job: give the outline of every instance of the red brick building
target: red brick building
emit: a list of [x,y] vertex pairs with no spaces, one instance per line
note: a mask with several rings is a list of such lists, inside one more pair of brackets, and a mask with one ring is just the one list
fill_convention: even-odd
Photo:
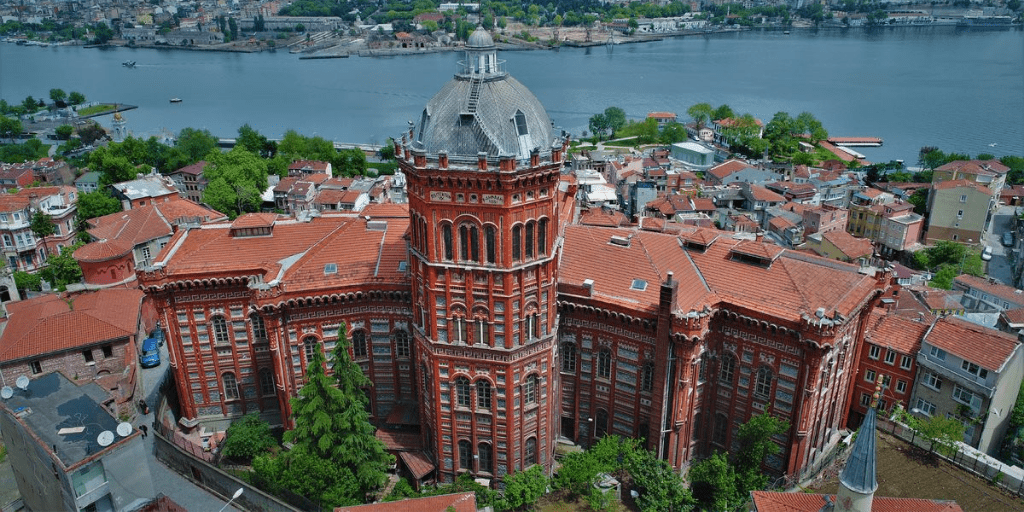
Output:
[[140,286],[154,299],[165,325],[181,403],[181,424],[219,429],[246,412],[258,411],[276,423],[289,425],[289,401],[302,385],[310,355],[316,350],[331,350],[343,321],[356,359],[375,384],[369,392],[373,419],[380,427],[419,433],[428,467],[415,470],[447,482],[462,472],[493,479],[538,463],[550,468],[558,435],[589,446],[602,433],[638,436],[676,467],[734,443],[736,427],[764,409],[791,422],[790,432],[776,439],[784,451],[767,465],[772,473],[799,475],[838,442],[846,417],[863,327],[890,277],[860,274],[859,268],[706,229],[677,234],[577,224],[574,179],[561,174],[567,138],[555,132],[541,103],[502,69],[489,36],[479,30],[470,37],[462,70],[429,101],[417,124],[396,142],[396,154],[408,182],[409,205],[372,205],[358,214],[318,214],[295,219],[262,214],[180,230],[148,267],[139,269]]

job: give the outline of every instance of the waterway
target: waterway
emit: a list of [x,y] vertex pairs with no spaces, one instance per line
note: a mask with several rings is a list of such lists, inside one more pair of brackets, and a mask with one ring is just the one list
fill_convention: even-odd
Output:
[[[635,119],[651,111],[674,111],[682,117],[692,103],[728,104],[737,112],[749,112],[767,122],[778,111],[813,113],[834,136],[876,136],[885,140],[884,147],[858,149],[874,162],[900,158],[914,163],[922,145],[971,154],[1024,155],[1024,30],[963,31],[948,27],[866,29],[777,32],[746,32],[667,39],[655,42],[545,51],[502,51],[507,70],[532,90],[548,110],[556,126],[578,135],[586,129],[589,117],[609,106],[619,106]],[[91,100],[139,105],[124,116],[135,136],[161,135],[189,127],[204,128],[221,137],[233,137],[245,122],[273,138],[290,129],[343,142],[380,143],[402,132],[430,98],[455,72],[458,53],[441,53],[399,57],[304,60],[286,52],[248,54],[123,48],[29,47],[0,43],[0,98],[19,103],[25,96],[46,97],[50,88],[81,91]],[[120,65],[126,59],[138,62],[134,69]]]

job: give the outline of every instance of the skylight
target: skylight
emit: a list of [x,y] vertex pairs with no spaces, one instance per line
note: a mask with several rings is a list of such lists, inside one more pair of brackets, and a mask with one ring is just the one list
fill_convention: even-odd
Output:
[[407,268],[407,262],[405,261],[400,261],[398,267],[398,271],[401,272],[405,272]]
[[324,274],[327,275],[332,274],[336,274],[337,272],[337,264],[335,263],[329,263],[324,265]]
[[633,279],[632,284],[630,288],[632,290],[645,291],[647,287],[648,283],[644,280],[640,279]]

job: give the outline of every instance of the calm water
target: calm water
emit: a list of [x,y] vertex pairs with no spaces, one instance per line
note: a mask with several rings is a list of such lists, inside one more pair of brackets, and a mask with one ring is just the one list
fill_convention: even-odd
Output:
[[[728,103],[736,112],[749,112],[766,121],[777,111],[813,112],[834,136],[881,136],[886,146],[862,151],[872,160],[902,159],[914,163],[919,147],[932,144],[946,151],[1024,155],[1024,32],[1017,30],[966,32],[937,27],[868,31],[760,32],[669,39],[658,42],[555,51],[501,52],[507,69],[539,97],[557,126],[577,134],[586,129],[589,116],[615,104],[637,119],[654,110],[674,111],[684,117],[686,108],[697,102]],[[51,87],[82,91],[90,100],[138,105],[139,109],[127,112],[128,129],[138,136],[157,135],[187,127],[206,128],[218,136],[233,137],[241,124],[248,123],[270,137],[279,137],[288,129],[340,141],[380,143],[406,129],[408,119],[417,119],[424,104],[455,72],[456,53],[404,57],[301,60],[287,52],[248,54],[138,49],[39,48],[0,43],[0,96],[15,103],[27,96],[46,97]],[[124,60],[138,61],[135,70],[120,66]],[[183,98],[181,104],[169,104],[171,97]]]

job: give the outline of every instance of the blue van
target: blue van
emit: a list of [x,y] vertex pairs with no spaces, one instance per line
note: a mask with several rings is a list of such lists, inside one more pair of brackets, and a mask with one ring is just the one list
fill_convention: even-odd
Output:
[[143,368],[148,368],[158,366],[161,364],[160,358],[159,343],[158,339],[150,337],[144,340],[142,346],[142,352],[140,356],[140,363]]

